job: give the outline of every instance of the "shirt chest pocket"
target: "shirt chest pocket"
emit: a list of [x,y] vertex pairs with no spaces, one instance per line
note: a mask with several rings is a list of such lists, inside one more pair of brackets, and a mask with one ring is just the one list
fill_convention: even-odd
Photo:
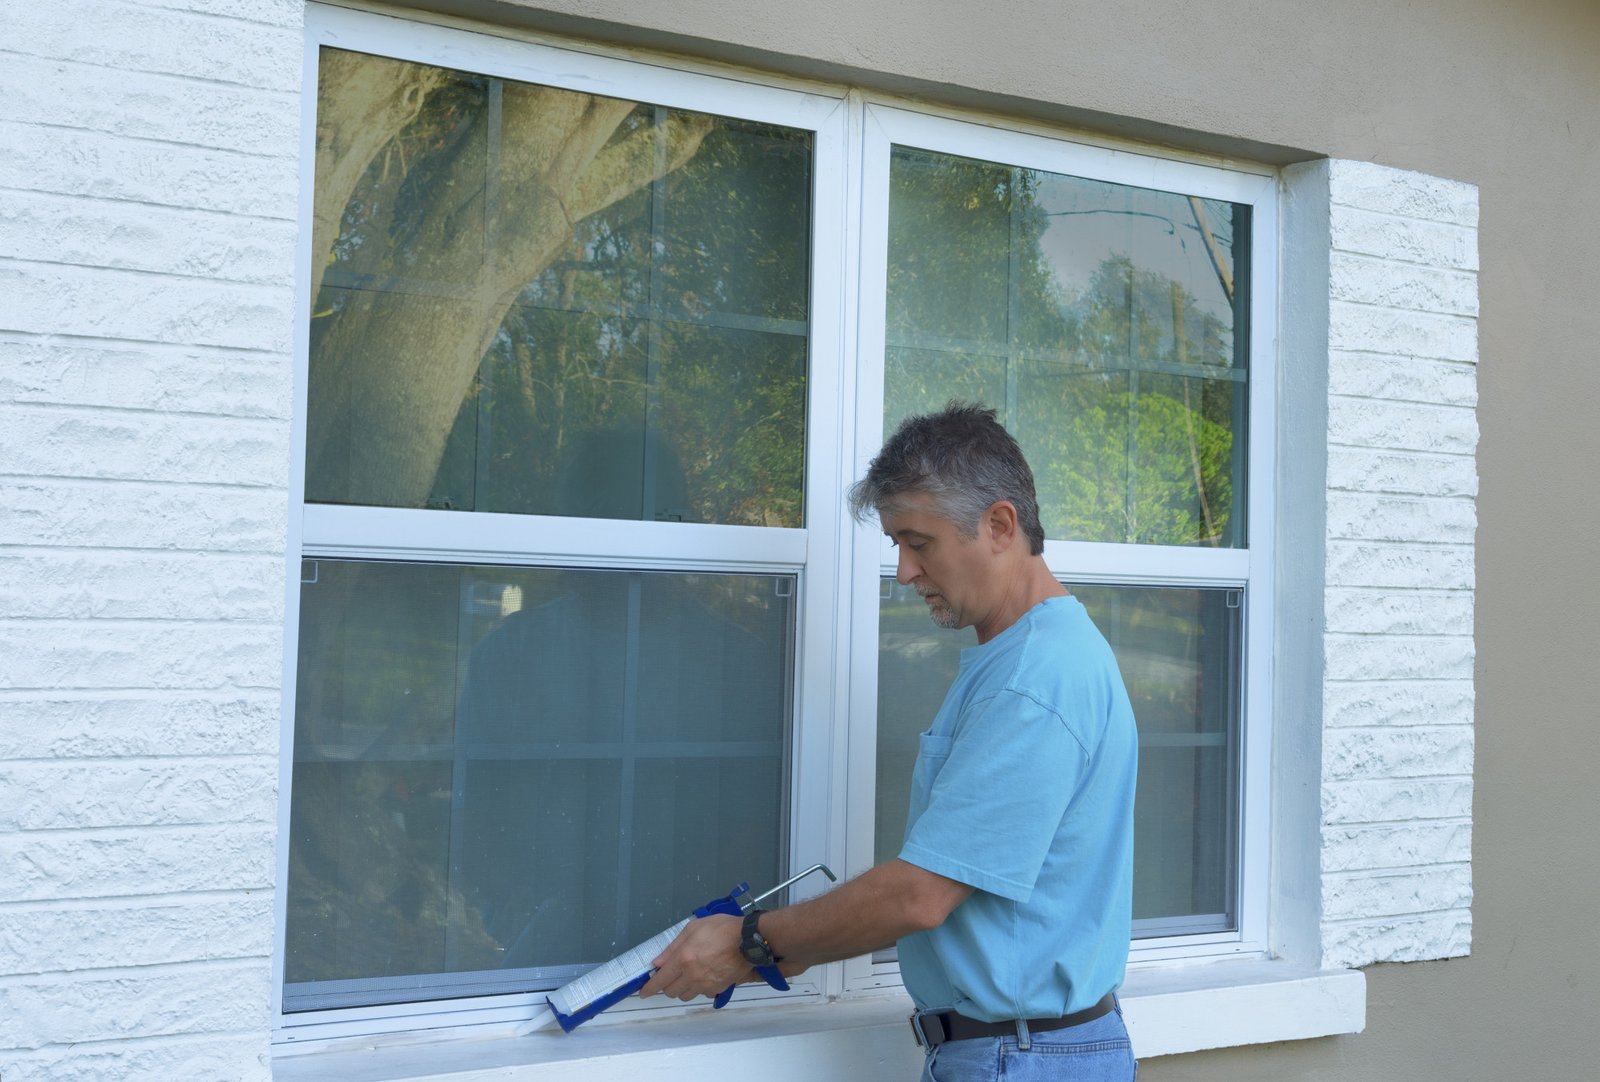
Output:
[[949,756],[953,740],[947,736],[924,733],[919,736],[919,750],[913,770],[908,821],[908,826],[916,821],[927,806],[934,782]]

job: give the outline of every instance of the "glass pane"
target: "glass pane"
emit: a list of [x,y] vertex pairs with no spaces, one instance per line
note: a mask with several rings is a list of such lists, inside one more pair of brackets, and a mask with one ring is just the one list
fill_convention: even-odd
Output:
[[286,1001],[292,1010],[547,988],[648,938],[741,880],[775,883],[784,865],[795,577],[534,569],[313,560],[303,574],[288,895]]
[[306,490],[311,502],[787,526],[800,526],[806,379],[812,143],[809,133],[324,48],[320,69]]
[[[1135,815],[1135,937],[1231,929],[1235,924],[1237,769],[1238,757],[1240,594],[1236,590],[1113,586],[1071,587],[1112,646],[1128,688],[1140,734],[1140,763]],[[897,856],[904,836],[910,777],[920,733],[927,730],[958,668],[960,650],[975,643],[970,631],[945,631],[932,625],[916,592],[884,577],[880,608],[876,860]]]
[[1244,481],[1249,207],[896,147],[891,166],[885,403],[886,432],[906,416],[960,398],[993,406],[1018,439],[1039,480],[1041,512],[1047,535],[1058,539],[1179,545],[1244,545],[1244,514],[1231,497]]

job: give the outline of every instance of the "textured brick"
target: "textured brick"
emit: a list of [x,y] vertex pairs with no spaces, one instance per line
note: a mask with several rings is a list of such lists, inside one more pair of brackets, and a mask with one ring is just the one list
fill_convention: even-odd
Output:
[[1471,590],[1474,585],[1474,553],[1470,546],[1441,546],[1333,540],[1326,545],[1326,581],[1333,586],[1351,586]]
[[0,759],[99,758],[183,755],[201,753],[220,755],[275,755],[280,745],[280,696],[275,688],[223,697],[205,697],[148,690],[121,694],[81,693],[77,698],[60,691],[43,692],[35,699],[13,692],[0,701],[0,709],[13,724],[0,725]]
[[1386,214],[1336,204],[1330,215],[1330,235],[1334,251],[1377,257],[1402,263],[1420,264],[1426,267],[1476,271],[1479,265],[1476,229],[1471,227]]
[[292,390],[292,363],[287,355],[220,349],[181,349],[67,339],[0,336],[0,348],[7,360],[0,368],[0,400],[20,403],[112,407],[170,413],[195,413],[284,421],[290,417]]
[[1323,775],[1325,781],[1396,779],[1404,777],[1471,775],[1474,751],[1473,731],[1468,725],[1436,728],[1360,729],[1330,729],[1324,734]]
[[1328,449],[1327,480],[1329,489],[1439,496],[1477,496],[1478,478],[1475,459],[1471,454],[1431,454],[1342,446],[1335,446]]
[[251,1035],[146,1038],[86,1045],[73,1042],[48,1045],[24,1052],[0,1052],[0,1077],[22,1079],[28,1082],[179,1082],[271,1082],[269,1032],[264,1026]]
[[276,687],[281,681],[282,627],[276,624],[99,621],[68,625],[15,622],[0,624],[0,687],[77,689],[160,688],[179,690]]
[[1367,255],[1336,251],[1331,254],[1329,295],[1332,300],[1433,313],[1475,317],[1479,312],[1476,274],[1471,271],[1452,270],[1410,263],[1400,263]]
[[1336,396],[1368,398],[1468,407],[1477,405],[1477,373],[1475,365],[1413,357],[1398,357],[1374,353],[1333,351],[1329,358],[1329,392]]
[[1393,354],[1399,357],[1416,357],[1475,363],[1479,357],[1476,319],[1356,304],[1335,300],[1329,304],[1329,348],[1335,350]]
[[86,832],[55,831],[0,834],[0,902],[132,896],[194,891],[266,890],[271,886],[275,869],[275,824],[192,827],[147,827]]
[[1324,637],[1324,659],[1325,677],[1329,680],[1392,680],[1469,679],[1473,676],[1474,642],[1470,636],[1431,637],[1329,634]]
[[1436,779],[1422,778],[1385,779],[1376,781],[1330,782],[1321,787],[1324,823],[1334,825],[1367,822],[1405,822],[1439,819],[1471,819],[1473,788],[1470,777]]
[[284,564],[276,555],[222,556],[199,554],[145,554],[0,550],[0,611],[9,618],[60,619],[216,619],[220,617],[263,622],[283,619]]
[[81,409],[14,406],[0,408],[0,422],[8,431],[10,471],[24,475],[285,487],[289,465],[289,434],[282,422]]
[[1329,438],[1331,442],[1369,448],[1403,449],[1437,453],[1469,454],[1475,451],[1478,437],[1475,412],[1469,408],[1336,396],[1329,400]]
[[16,259],[124,270],[139,270],[218,281],[292,286],[296,230],[291,222],[267,219],[250,220],[235,215],[155,207],[143,204],[28,193],[10,193],[0,207],[0,249]]
[[[214,960],[269,957],[272,949],[273,903],[271,891],[262,891],[143,900],[10,906],[0,911],[0,953],[7,974],[33,974]],[[61,949],[68,942],[74,946],[70,952]]]
[[1433,726],[1470,725],[1474,716],[1474,688],[1471,680],[1407,682],[1329,682],[1324,686],[1324,725],[1331,729],[1368,726]]
[[186,207],[294,222],[298,211],[299,176],[296,161],[192,146],[179,146],[99,133],[46,128],[0,120],[0,187],[29,191],[53,192],[174,207]]
[[1405,872],[1332,873],[1324,877],[1324,913],[1327,920],[1340,920],[1385,915],[1395,915],[1464,909],[1470,906],[1472,895],[1470,869],[1465,863]]
[[1387,214],[1436,221],[1472,228],[1479,224],[1479,202],[1477,188],[1470,184],[1397,169],[1369,162],[1336,159],[1329,162],[1329,192],[1332,203]]
[[0,983],[0,1045],[31,1050],[53,1043],[88,1042],[157,1035],[249,1032],[269,1025],[270,969],[263,963],[208,963],[210,964],[129,971],[103,976],[47,976],[35,980]]
[[135,272],[35,264],[0,265],[0,294],[9,297],[5,317],[9,330],[190,345],[220,346],[288,353],[291,335],[292,290],[286,286],[262,286],[165,277]]
[[1474,500],[1462,498],[1411,497],[1385,494],[1379,495],[1334,491],[1327,496],[1327,537],[1333,539],[1469,544],[1473,541],[1477,523]]
[[186,760],[100,762],[60,761],[0,764],[0,830],[49,830],[157,825],[194,825],[271,821],[276,813],[277,762],[273,759],[222,759],[198,757]]
[[1470,591],[1405,591],[1335,588],[1327,591],[1324,597],[1325,629],[1331,633],[1355,633],[1401,635],[1472,635],[1474,628],[1474,597]]
[[[297,151],[300,121],[297,92],[273,92],[168,76],[114,70],[78,63],[13,55],[0,69],[0,120],[37,123],[169,143],[243,152],[268,157],[293,155]],[[72,94],[60,93],[61,86],[72,86]],[[298,64],[299,49],[292,53]]]
[[1344,826],[1325,829],[1323,833],[1323,867],[1325,872],[1404,868],[1451,863],[1464,863],[1470,860],[1472,831],[1469,823],[1428,823],[1417,823]]
[[0,505],[7,509],[0,517],[0,544],[27,546],[43,545],[268,553],[281,555],[286,547],[287,495],[282,489],[245,490],[195,485],[157,485],[123,482],[84,482],[67,479],[37,480],[0,479]]
[[[300,37],[287,20],[277,25],[196,16],[175,5],[109,3],[104,0],[53,0],[45,4],[19,5],[8,13],[8,31],[32,56],[68,61],[125,72],[161,73],[282,91],[297,91],[300,79]],[[108,14],[116,27],[115,34],[103,32]],[[263,6],[234,4],[240,11]]]
[[1333,923],[1324,926],[1324,965],[1358,967],[1378,961],[1406,962],[1465,956],[1470,953],[1472,921],[1470,912],[1464,909],[1407,915],[1348,923]]

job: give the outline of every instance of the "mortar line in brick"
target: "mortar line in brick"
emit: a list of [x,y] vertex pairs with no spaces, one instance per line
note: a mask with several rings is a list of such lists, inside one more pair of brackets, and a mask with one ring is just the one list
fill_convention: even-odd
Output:
[[[1408,550],[1435,551],[1447,553],[1471,552],[1475,547],[1475,543],[1470,541],[1463,542],[1358,539],[1329,538],[1329,540],[1354,547],[1375,546],[1386,548],[1404,548]],[[1381,586],[1381,584],[1371,584],[1330,582],[1329,585],[1364,585]]]
[[204,754],[186,755],[176,752],[165,754],[150,754],[146,752],[130,755],[14,755],[8,759],[0,756],[0,772],[7,767],[36,767],[48,770],[55,768],[64,772],[82,767],[118,767],[125,765],[142,768],[154,765],[172,765],[176,767],[212,762],[236,762],[240,760],[260,759],[262,764],[278,762],[277,751],[209,751]]
[[[292,153],[280,154],[254,153],[211,144],[188,142],[137,135],[80,125],[59,124],[42,121],[0,121],[0,128],[11,126],[33,131],[59,131],[96,136],[108,141],[122,141],[158,147],[173,147],[203,151],[209,154],[227,155],[260,162],[281,162],[298,167],[299,148],[297,143]],[[55,189],[31,189],[38,191],[51,191]],[[297,220],[291,217],[285,217],[286,221]]]
[[253,222],[264,222],[293,226],[294,220],[241,211],[235,212],[221,210],[210,207],[190,207],[103,195],[47,189],[18,188],[0,184],[0,194],[9,193],[50,198],[77,203],[145,207],[163,213],[191,215],[215,219],[219,225],[234,225]]
[[[1437,459],[1452,461],[1472,461],[1476,458],[1475,451],[1455,451],[1432,449],[1395,449],[1384,447],[1375,447],[1370,444],[1343,443],[1337,440],[1329,440],[1327,444],[1330,450],[1335,449],[1386,454],[1400,455],[1408,458]],[[1354,401],[1362,401],[1358,396],[1342,396]],[[1468,410],[1476,412],[1475,407],[1450,407]],[[1368,399],[1368,401],[1395,401],[1387,399]],[[1417,403],[1424,405],[1441,405],[1438,403]]]
[[1431,826],[1472,826],[1471,814],[1429,816],[1420,812],[1417,816],[1401,819],[1378,820],[1342,819],[1337,821],[1324,819],[1322,826],[1340,830],[1359,830],[1369,828],[1408,828],[1422,823]]
[[14,545],[0,543],[0,553],[8,555],[19,554],[24,556],[55,554],[117,554],[131,556],[143,556],[152,555],[238,557],[281,557],[284,551],[281,547],[265,549],[245,549],[191,548],[172,546],[147,547],[111,546],[18,544]]
[[[158,824],[106,827],[57,828],[45,831],[29,830],[17,830],[0,833],[0,838],[46,833],[58,836],[72,834],[88,839],[96,839],[108,841],[145,839],[154,835],[203,837],[218,833],[236,834],[242,832],[237,829],[218,831],[215,826],[238,828],[241,824],[253,825],[257,830],[242,833],[263,832],[276,835],[276,823],[263,819],[253,819],[229,824]],[[240,887],[235,889],[253,889]]]
[[[1347,297],[1340,296],[1329,299],[1345,306],[1406,314],[1417,314],[1475,323],[1480,319],[1477,314],[1465,314],[1457,311],[1378,303],[1353,299]],[[1456,363],[1467,363],[1455,358]],[[1387,263],[1394,261],[1382,260]]]
[[233,903],[259,896],[269,902],[272,891],[271,887],[262,889],[202,890],[145,895],[110,895],[94,898],[81,898],[16,900],[0,902],[0,911],[21,913],[32,912],[67,912],[103,909],[120,909],[130,911],[208,902]]
[[292,274],[285,280],[254,280],[245,278],[227,277],[220,273],[198,274],[183,274],[155,267],[132,266],[101,262],[93,262],[83,259],[37,259],[23,260],[7,258],[0,260],[0,266],[29,264],[41,266],[80,269],[87,271],[136,274],[141,276],[167,278],[202,283],[214,283],[231,286],[264,287],[278,289],[290,288],[293,284]]
[[1363,496],[1392,497],[1410,499],[1432,499],[1444,501],[1454,501],[1472,504],[1477,502],[1477,494],[1427,492],[1397,489],[1371,488],[1355,488],[1348,485],[1328,485],[1325,492]]
[[146,965],[93,968],[68,971],[51,971],[39,974],[0,974],[0,986],[23,984],[42,984],[46,985],[75,984],[92,980],[118,980],[132,978],[147,979],[167,973],[176,974],[198,970],[226,971],[249,968],[253,970],[262,962],[271,959],[269,954],[249,954],[230,958],[212,959],[198,959],[153,963]]
[[257,699],[264,704],[276,703],[278,689],[221,690],[205,689],[172,690],[143,687],[95,689],[73,689],[51,688],[42,689],[46,694],[42,697],[36,693],[14,694],[20,690],[14,687],[0,688],[0,701],[14,700],[37,703],[59,702],[64,703],[96,703],[110,696],[113,701],[135,702],[148,700],[164,703],[231,703],[242,699]]
[[[1324,881],[1333,880],[1356,882],[1378,879],[1399,879],[1459,870],[1471,871],[1471,860],[1450,860],[1427,864],[1390,866],[1360,869],[1323,870]],[[1433,910],[1421,910],[1417,912],[1428,912]]]
[[[56,261],[32,259],[0,258],[0,268],[31,268],[35,267],[81,269],[89,273],[85,277],[113,276],[143,281],[152,279],[167,282],[204,284],[219,283],[229,289],[274,294],[292,293],[294,282],[292,274],[283,282],[254,282],[226,279],[213,274],[180,274],[169,271],[88,264],[80,261]],[[276,355],[285,356],[285,351],[275,350]],[[180,344],[170,343],[181,348]]]
[[[184,1046],[189,1045],[208,1045],[215,1042],[230,1041],[260,1042],[262,1031],[207,1030],[198,1032],[147,1035],[143,1034],[91,1039],[75,1039],[68,1043],[49,1042],[24,1049],[4,1049],[9,1054],[41,1055],[56,1051],[71,1053],[80,1050],[160,1047],[164,1045]],[[5,1061],[0,1061],[0,1067],[6,1066]]]
[[36,629],[55,627],[67,630],[88,625],[113,624],[125,629],[186,627],[209,628],[247,628],[276,629],[282,627],[282,620],[245,617],[187,617],[86,615],[80,616],[36,616],[0,616],[0,629]]
[[[275,104],[286,108],[297,105],[302,95],[298,86],[279,87],[260,83],[248,83],[139,66],[137,62],[120,61],[113,65],[67,56],[41,54],[0,48],[0,56],[8,55],[52,65],[70,66],[81,71],[103,72],[114,75],[135,75],[141,78],[187,86],[220,88],[243,92],[251,98],[276,98]],[[302,47],[293,29],[277,27],[293,40],[286,43],[284,54],[292,54],[298,62]],[[293,76],[298,76],[300,69],[297,61],[289,66]]]
[[[1371,256],[1393,266],[1417,267],[1430,270],[1449,271],[1477,275],[1481,273],[1480,268],[1464,266],[1451,263],[1429,262],[1392,255],[1373,256],[1369,253],[1356,249],[1336,247],[1330,247],[1330,253],[1346,256]],[[1330,299],[1339,303],[1353,303],[1334,296]]]
[[1475,223],[1469,225],[1450,219],[1430,217],[1412,214],[1405,214],[1366,207],[1358,204],[1343,201],[1337,198],[1329,198],[1329,207],[1338,207],[1376,216],[1402,221],[1410,221],[1449,226],[1475,234],[1479,232],[1479,225]]
[[[1324,926],[1353,927],[1381,927],[1389,923],[1396,915],[1385,915],[1376,917],[1345,917],[1325,918],[1321,921]],[[1409,915],[1416,916],[1442,916],[1452,914],[1459,914],[1470,919],[1472,912],[1471,908],[1449,907],[1441,909],[1423,911]]]
[[[1330,402],[1370,403],[1396,403],[1424,406],[1433,409],[1473,416],[1479,411],[1476,405],[1464,405],[1434,401],[1417,402],[1385,396],[1352,394],[1345,392],[1330,392],[1328,398]],[[1335,439],[1329,439],[1330,446],[1347,446],[1377,450],[1392,449],[1375,447],[1369,444],[1344,444]],[[1397,356],[1397,360],[1404,361],[1413,358]],[[1425,453],[1426,449],[1417,448],[1417,453]],[[1412,450],[1408,448],[1392,448],[1398,450]],[[1330,435],[1337,434],[1330,430]],[[1467,451],[1458,453],[1466,455]]]
[[82,335],[63,332],[36,332],[10,328],[0,328],[0,342],[14,341],[20,344],[33,343],[45,345],[64,343],[73,348],[94,349],[115,349],[159,355],[177,352],[196,357],[208,357],[214,354],[227,360],[252,359],[260,363],[285,364],[293,357],[290,351],[206,343],[178,344],[157,340],[131,339],[97,335]]
[[184,4],[152,0],[142,3],[129,3],[124,0],[115,0],[117,6],[130,11],[160,11],[200,21],[229,24],[243,24],[254,27],[264,27],[294,32],[303,29],[303,22],[277,22],[240,14],[230,14],[200,10]]
[[[1383,266],[1402,264],[1427,268],[1440,274],[1476,279],[1480,274],[1479,270],[1462,268],[1443,264],[1425,264],[1395,256],[1383,255],[1357,250],[1331,247],[1330,251],[1339,255],[1363,262]],[[1433,222],[1429,219],[1408,219],[1403,216],[1392,216],[1407,220]]]
[[96,416],[115,415],[170,417],[187,419],[210,418],[238,425],[248,424],[281,429],[284,423],[291,419],[287,416],[261,416],[193,410],[160,409],[112,404],[90,404],[70,402],[21,400],[14,399],[0,404],[0,408],[21,412],[31,411],[42,414],[61,414],[82,413]]
[[229,492],[270,493],[287,493],[286,484],[255,484],[202,481],[193,482],[141,477],[100,477],[64,474],[18,474],[0,473],[0,482],[65,483],[88,486],[123,486],[134,485],[146,488],[165,488],[189,491],[200,490],[219,490]]

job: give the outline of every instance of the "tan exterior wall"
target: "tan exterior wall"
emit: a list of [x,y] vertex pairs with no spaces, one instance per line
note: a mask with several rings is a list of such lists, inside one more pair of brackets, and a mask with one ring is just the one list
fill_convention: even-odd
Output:
[[1600,939],[1594,921],[1600,890],[1600,790],[1590,778],[1600,750],[1593,704],[1600,699],[1600,613],[1585,586],[1600,524],[1594,469],[1600,462],[1600,428],[1592,420],[1600,380],[1600,7],[1589,0],[1281,2],[1144,0],[1132,4],[1046,0],[974,4],[952,0],[679,0],[670,4],[640,0],[436,1],[419,5],[921,96],[1281,162],[1319,155],[1378,162],[1479,185],[1481,217],[1477,710],[1473,951],[1471,958],[1370,969],[1367,1031],[1360,1035],[1146,1061],[1143,1080],[1585,1078],[1600,1050]]

